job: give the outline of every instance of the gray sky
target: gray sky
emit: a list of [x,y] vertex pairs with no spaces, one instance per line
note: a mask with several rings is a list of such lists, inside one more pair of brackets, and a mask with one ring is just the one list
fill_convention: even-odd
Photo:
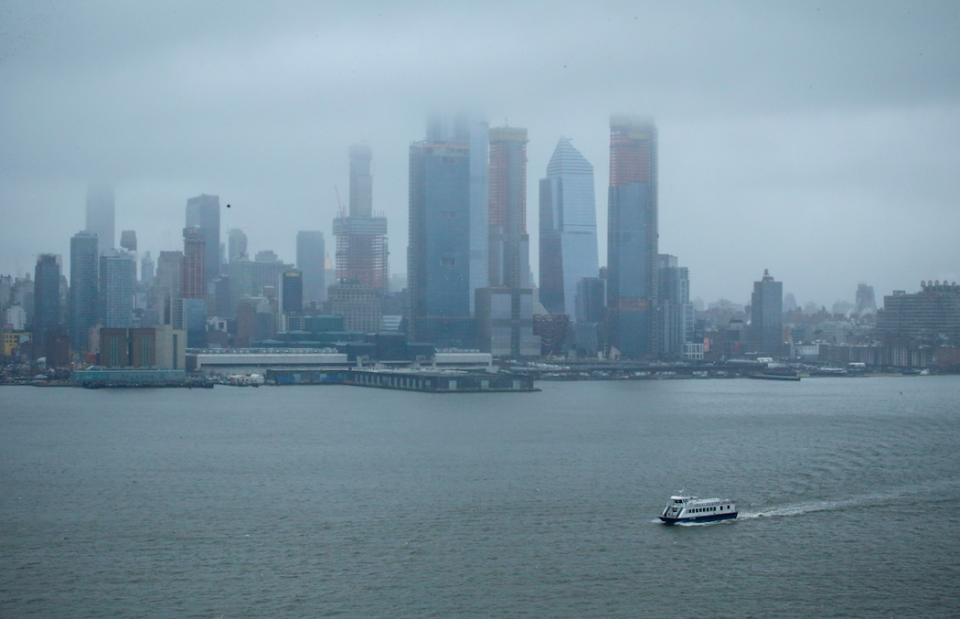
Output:
[[[0,273],[31,273],[38,253],[69,254],[69,238],[84,227],[85,186],[94,178],[112,179],[117,194],[117,230],[136,229],[141,250],[180,249],[186,198],[206,192],[221,196],[223,230],[239,226],[249,236],[251,253],[268,248],[293,263],[297,230],[322,229],[332,250],[331,227],[337,210],[335,185],[347,203],[349,143],[365,139],[374,151],[374,208],[388,215],[392,272],[406,272],[408,145],[423,138],[426,114],[432,110],[478,109],[491,124],[528,127],[528,230],[537,231],[538,181],[561,134],[569,137],[595,167],[601,264],[605,264],[610,112],[655,116],[660,134],[660,251],[677,255],[691,271],[692,296],[745,300],[765,267],[801,302],[851,300],[858,280],[874,284],[878,297],[897,289],[916,290],[921,279],[960,280],[960,2],[641,3],[486,2],[344,2],[132,2],[126,1],[54,2],[7,0],[0,11]],[[531,261],[536,264],[536,233],[531,236]]]

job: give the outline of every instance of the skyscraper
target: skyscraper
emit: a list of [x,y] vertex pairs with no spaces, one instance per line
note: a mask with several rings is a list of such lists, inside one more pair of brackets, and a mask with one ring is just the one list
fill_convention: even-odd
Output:
[[204,285],[208,284],[215,280],[220,274],[220,259],[219,255],[220,241],[220,208],[218,195],[202,195],[188,199],[186,209],[186,227],[199,227],[203,232],[203,237],[205,241],[205,254]]
[[205,270],[208,263],[205,236],[209,236],[208,232],[199,227],[188,227],[183,229],[184,243],[184,254],[181,263],[180,286],[180,307],[177,313],[180,321],[176,326],[187,331],[187,346],[192,347],[202,347],[206,345],[205,335],[207,314],[206,299],[206,281]]
[[355,144],[350,147],[350,181],[349,214],[343,212],[334,220],[333,233],[337,237],[336,256],[336,277],[340,280],[360,283],[379,291],[385,291],[388,274],[387,219],[382,216],[374,216],[372,209],[372,178],[370,170],[372,154],[368,145]]
[[657,257],[658,249],[657,129],[653,122],[627,116],[613,115],[611,121],[610,186],[608,196],[608,308],[607,315],[609,344],[627,359],[656,356],[659,346],[656,314],[658,309]]
[[415,341],[431,342],[441,346],[473,347],[476,332],[473,322],[475,290],[488,285],[487,264],[489,233],[487,193],[487,128],[485,123],[461,117],[452,123],[436,115],[428,122],[427,140],[411,144],[409,158],[409,215],[408,290],[410,297],[410,338]]
[[92,185],[88,190],[86,200],[86,231],[96,234],[98,238],[98,246],[101,254],[114,248],[115,236],[115,198],[113,189],[108,184]]
[[689,298],[689,273],[687,268],[679,266],[677,257],[660,253],[658,257],[658,278],[660,307],[659,316],[660,325],[659,350],[661,357],[672,359],[682,358],[685,343],[692,341],[694,326],[694,310]]
[[294,269],[289,269],[280,274],[278,283],[279,293],[279,305],[282,331],[301,330],[303,326],[303,275],[301,271]]
[[183,259],[181,263],[180,284],[180,299],[203,299],[206,295],[206,278],[205,273],[207,264],[206,255],[206,232],[202,228],[192,227],[187,227],[183,229],[184,246]]
[[61,268],[59,256],[52,254],[43,254],[38,257],[35,269],[34,288],[34,307],[33,328],[35,348],[35,359],[43,355],[42,351],[47,339],[60,324],[61,318],[60,287]]
[[141,259],[141,282],[144,284],[149,285],[153,280],[155,272],[155,265],[148,250]]
[[519,288],[525,284],[529,288],[529,282],[523,282],[529,272],[529,258],[524,256],[528,247],[526,224],[526,156],[527,130],[523,128],[489,128],[488,217],[490,230],[489,285],[493,287]]
[[303,274],[303,302],[305,306],[315,302],[319,308],[325,299],[325,246],[323,233],[319,231],[299,231],[296,239],[297,267]]
[[98,239],[96,234],[89,232],[81,232],[71,237],[70,292],[70,326],[71,338],[74,351],[81,352],[89,349],[89,331],[98,321],[99,258]]
[[478,348],[497,356],[508,356],[515,358],[540,355],[540,340],[533,335],[533,298],[529,278],[529,239],[526,229],[526,157],[527,131],[522,128],[503,127],[489,129],[488,208],[489,238],[489,286],[475,291],[475,312]]
[[234,228],[229,230],[228,235],[228,261],[233,262],[236,260],[247,256],[247,248],[248,240],[246,235],[242,230]]
[[750,333],[757,352],[775,357],[780,357],[783,342],[782,325],[782,301],[783,297],[782,288],[782,282],[775,281],[766,268],[762,280],[754,283],[754,290],[751,296],[751,316]]
[[158,317],[161,324],[168,325],[181,324],[177,314],[179,304],[181,263],[184,255],[181,251],[161,251],[158,257],[154,289],[156,296],[156,305],[158,309]]
[[579,314],[575,300],[579,283],[582,278],[596,278],[599,272],[593,167],[566,138],[561,138],[547,167],[547,176],[540,181],[540,262],[540,300],[549,313],[556,314],[570,314],[573,321],[589,319]]
[[134,328],[133,312],[136,277],[136,262],[133,255],[124,251],[111,250],[101,255],[99,268],[100,282],[100,306],[101,324],[103,328]]

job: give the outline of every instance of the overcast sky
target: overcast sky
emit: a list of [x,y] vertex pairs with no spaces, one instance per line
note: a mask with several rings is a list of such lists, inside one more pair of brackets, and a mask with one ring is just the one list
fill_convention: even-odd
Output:
[[37,253],[60,253],[69,263],[69,238],[84,227],[85,188],[92,179],[110,179],[116,188],[116,231],[136,229],[141,250],[181,249],[186,199],[204,192],[221,196],[223,229],[241,227],[249,237],[251,253],[268,248],[293,263],[297,230],[322,229],[332,255],[332,221],[337,211],[336,188],[347,203],[349,143],[365,140],[373,149],[374,207],[388,216],[392,272],[406,272],[408,147],[423,136],[429,111],[478,110],[492,125],[528,127],[528,228],[531,232],[531,262],[536,266],[538,183],[560,136],[569,137],[595,168],[601,265],[605,264],[610,112],[654,116],[659,129],[660,251],[676,255],[691,271],[691,296],[744,302],[766,267],[800,303],[851,300],[858,280],[874,285],[879,298],[895,289],[917,290],[921,279],[960,280],[960,2],[625,3],[501,2],[167,2],[6,0],[0,9],[0,273],[32,273]]

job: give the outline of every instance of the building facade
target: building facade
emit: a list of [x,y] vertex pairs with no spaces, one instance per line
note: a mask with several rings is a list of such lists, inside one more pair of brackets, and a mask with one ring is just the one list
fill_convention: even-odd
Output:
[[651,358],[659,351],[657,263],[658,245],[658,142],[656,126],[650,121],[627,116],[613,115],[611,119],[610,183],[608,195],[608,231],[607,320],[609,345],[625,358]]
[[960,345],[960,288],[957,284],[930,280],[921,282],[920,292],[909,294],[903,291],[894,291],[893,295],[884,296],[883,309],[878,312],[876,330],[879,335],[891,340],[905,342],[922,342],[929,345],[940,344]]
[[344,331],[374,332],[379,331],[381,322],[381,314],[380,299],[375,289],[358,283],[337,283],[328,288],[327,313],[344,317]]
[[582,277],[596,278],[599,272],[598,249],[593,167],[566,138],[561,138],[548,164],[546,177],[540,181],[539,242],[540,301],[550,314],[569,314],[573,322],[583,319],[578,314],[576,301],[577,287]]

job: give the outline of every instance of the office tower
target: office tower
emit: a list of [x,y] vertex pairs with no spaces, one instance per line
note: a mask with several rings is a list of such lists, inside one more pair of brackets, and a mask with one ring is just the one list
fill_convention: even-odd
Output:
[[856,312],[861,315],[868,314],[876,314],[877,310],[874,293],[874,288],[864,283],[859,283],[856,292]]
[[133,255],[121,250],[110,250],[101,254],[99,267],[100,283],[100,307],[101,327],[106,328],[119,328],[124,329],[134,327],[133,310],[136,279],[136,262]]
[[158,257],[154,286],[155,304],[158,309],[158,317],[161,324],[168,325],[179,324],[179,320],[176,316],[180,291],[180,276],[182,265],[183,255],[182,251],[161,251]]
[[206,233],[203,229],[195,227],[187,227],[183,229],[184,246],[183,259],[181,263],[180,286],[180,299],[201,299],[206,297],[206,277],[205,273],[207,264],[206,255]]
[[658,295],[656,257],[658,253],[657,158],[657,130],[653,122],[615,114],[611,119],[610,183],[608,197],[608,238],[607,313],[608,335],[612,353],[628,358],[653,357],[659,349],[657,322]]
[[689,273],[687,268],[679,266],[677,257],[660,253],[658,257],[658,277],[660,308],[660,347],[659,352],[662,358],[677,359],[682,358],[685,343],[693,341],[694,317],[694,310],[689,298]]
[[412,341],[430,342],[442,347],[473,347],[475,338],[475,289],[488,286],[488,255],[489,229],[487,191],[487,163],[488,131],[485,123],[461,117],[452,123],[437,115],[428,122],[427,140],[411,144],[409,158],[409,215],[408,284],[410,309],[409,334]]
[[43,350],[48,338],[53,335],[60,323],[61,311],[60,290],[61,265],[59,256],[52,254],[43,254],[38,257],[35,269],[34,290],[34,305],[33,328],[35,348],[34,359],[44,355]]
[[323,233],[319,231],[299,231],[296,240],[296,265],[303,275],[303,301],[305,307],[314,302],[318,307],[325,299],[325,246]]
[[186,209],[186,227],[198,227],[203,231],[202,235],[205,241],[205,250],[204,285],[209,284],[220,275],[219,249],[220,245],[220,208],[218,196],[202,194],[202,195],[188,199]]
[[98,246],[101,254],[106,251],[114,248],[115,232],[115,198],[113,189],[108,185],[101,184],[91,186],[88,190],[86,200],[86,225],[85,230],[98,235]]
[[782,325],[782,282],[775,281],[766,268],[761,281],[754,283],[754,290],[751,296],[751,339],[755,346],[757,352],[776,357],[780,356],[783,342]]
[[137,250],[137,241],[136,232],[133,230],[125,230],[121,232],[120,245],[122,249],[135,253]]
[[382,216],[374,216],[372,209],[372,179],[370,168],[372,154],[369,146],[355,144],[350,147],[350,182],[349,215],[341,211],[334,221],[333,232],[337,238],[336,253],[336,276],[339,281],[358,282],[379,291],[385,291],[388,271],[387,220]]
[[281,331],[302,330],[303,306],[303,275],[299,270],[289,269],[280,274],[278,282],[279,298],[279,305],[281,316]]
[[599,270],[593,167],[566,138],[561,138],[548,164],[546,177],[540,181],[540,240],[539,245],[540,301],[550,314],[570,314],[573,322],[586,319],[579,316],[575,300],[578,286],[582,278],[595,278]]
[[155,265],[148,250],[141,259],[141,282],[146,285],[151,284],[155,274]]
[[526,154],[527,132],[525,128],[489,128],[488,211],[489,237],[489,286],[475,292],[475,315],[477,323],[477,342],[480,349],[496,356],[510,356],[514,358],[540,355],[540,341],[533,334],[533,299],[529,279],[529,246],[526,228]]
[[230,263],[242,257],[247,257],[247,237],[242,230],[234,228],[229,230],[228,235],[228,257]]
[[210,235],[206,230],[196,227],[188,227],[183,229],[184,243],[184,254],[181,263],[179,306],[178,316],[180,321],[174,325],[187,331],[187,346],[195,348],[205,347],[205,337],[207,313],[206,300],[206,267],[208,263],[206,249],[206,237]]
[[98,238],[96,234],[89,232],[81,232],[71,237],[70,292],[70,329],[73,348],[76,352],[86,351],[89,347],[89,330],[97,324],[98,314],[99,280],[99,259]]

